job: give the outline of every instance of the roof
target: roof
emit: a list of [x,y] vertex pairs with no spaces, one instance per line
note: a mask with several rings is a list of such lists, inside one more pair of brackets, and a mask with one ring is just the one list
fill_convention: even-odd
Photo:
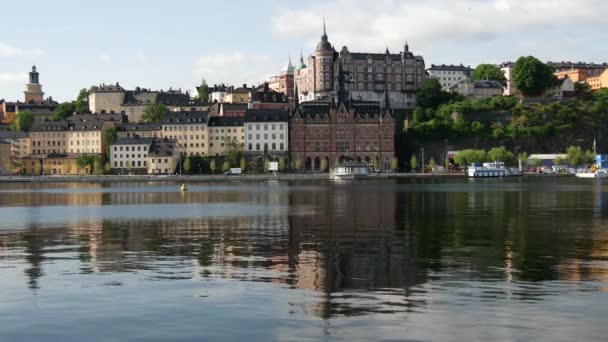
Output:
[[178,112],[167,112],[164,119],[163,124],[179,124],[202,123],[206,123],[210,114],[206,111],[180,111]]
[[117,140],[112,144],[110,145],[150,145],[154,142],[154,138],[144,138],[134,137],[132,138],[121,138]]
[[564,160],[568,157],[567,156],[566,154],[531,154],[530,156],[529,154],[528,160],[540,159],[543,160],[554,159],[558,157]]
[[162,140],[157,140],[152,144],[148,153],[148,157],[172,157],[174,154],[174,150],[177,144],[175,140],[167,139]]
[[5,144],[10,145],[10,142],[9,142],[5,140],[0,140],[0,144]]
[[90,90],[90,92],[123,92],[126,90],[120,86],[118,82],[114,85],[110,85],[102,84],[98,86],[92,86]]
[[9,140],[14,139],[27,138],[28,136],[26,132],[16,131],[0,131],[0,139],[7,139]]
[[395,61],[400,61],[401,59],[401,55],[399,54],[395,54],[377,53],[360,53],[354,52],[350,54],[353,59],[366,59],[371,58],[374,60],[386,60],[387,56],[392,60]]
[[228,110],[230,111],[234,111],[238,110],[239,111],[243,110],[243,111],[247,109],[248,105],[246,104],[237,104],[223,103],[221,104],[224,111]]
[[60,131],[67,130],[68,128],[68,122],[66,121],[59,121],[57,122],[42,122],[34,123],[30,131],[34,132],[41,131]]
[[119,131],[158,131],[162,129],[162,125],[161,124],[153,123],[124,123],[126,124],[121,124],[116,126],[116,130]]
[[48,154],[33,154],[23,157],[25,159],[49,159],[53,158],[54,159],[75,159],[82,155],[86,155],[84,154],[70,153],[52,153]]
[[244,124],[244,118],[240,117],[213,117],[209,118],[208,126],[213,126],[222,127],[229,126],[227,127],[234,126],[243,126]]
[[461,64],[459,65],[444,65],[446,64],[438,65],[432,64],[430,68],[426,69],[429,70],[436,71],[456,71],[467,72],[471,72],[474,70],[468,66],[465,66]]
[[246,109],[245,115],[244,122],[284,122],[288,121],[289,117],[288,111],[280,109]]

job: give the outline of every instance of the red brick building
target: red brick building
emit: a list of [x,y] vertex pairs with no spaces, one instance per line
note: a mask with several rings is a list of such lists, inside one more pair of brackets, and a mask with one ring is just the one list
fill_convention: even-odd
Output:
[[385,170],[390,169],[390,164],[394,156],[395,121],[389,106],[381,106],[379,102],[357,101],[351,100],[336,102],[330,100],[305,102],[295,107],[291,114],[290,121],[290,143],[291,157],[294,162],[300,160],[303,170],[319,171],[323,159],[327,160],[329,167],[346,160],[354,160],[361,161],[371,164],[376,159],[380,168]]

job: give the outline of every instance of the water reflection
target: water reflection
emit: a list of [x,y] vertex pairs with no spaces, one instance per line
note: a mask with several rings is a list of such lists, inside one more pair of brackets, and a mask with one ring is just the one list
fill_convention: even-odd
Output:
[[[518,180],[503,184],[485,182],[414,180],[345,184],[302,182],[215,184],[197,184],[186,195],[173,190],[174,185],[71,184],[57,185],[51,192],[42,185],[33,185],[32,192],[3,188],[0,213],[7,218],[11,211],[24,214],[5,220],[0,231],[0,263],[22,284],[11,282],[5,286],[14,294],[23,286],[36,295],[75,280],[88,287],[95,274],[108,275],[101,284],[107,287],[119,287],[134,281],[146,284],[188,281],[242,284],[250,290],[255,282],[263,284],[262,294],[269,297],[285,292],[306,294],[289,301],[288,312],[325,319],[363,316],[376,320],[380,314],[407,321],[417,315],[434,317],[436,308],[450,312],[473,310],[478,315],[504,305],[526,317],[519,305],[553,301],[554,297],[564,296],[572,300],[571,292],[596,293],[608,290],[608,201],[604,184],[540,184]],[[577,305],[594,305],[592,300],[579,295]],[[180,215],[158,215],[162,207],[177,211]],[[220,292],[210,291],[196,294],[196,298],[207,298]],[[95,208],[97,215],[78,215],[88,208]],[[120,215],[110,208],[124,208]]]

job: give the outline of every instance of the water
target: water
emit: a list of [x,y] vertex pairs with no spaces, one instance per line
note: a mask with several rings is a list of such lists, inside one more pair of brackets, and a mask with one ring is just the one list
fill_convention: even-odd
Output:
[[187,193],[179,193],[177,183],[114,183],[0,184],[0,341],[245,341],[367,341],[460,341],[483,340],[528,341],[606,340],[608,311],[608,182],[572,179],[522,180],[460,180],[389,180],[339,184],[321,181],[200,183],[190,185]]

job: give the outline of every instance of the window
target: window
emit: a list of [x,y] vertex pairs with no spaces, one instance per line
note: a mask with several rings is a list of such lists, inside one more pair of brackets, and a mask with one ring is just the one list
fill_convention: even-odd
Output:
[[280,143],[280,150],[284,150],[284,143]]
[[248,150],[251,151],[252,149],[252,143],[249,143],[248,146]]
[[275,151],[276,149],[276,143],[272,143],[272,150]]
[[256,150],[259,151],[260,149],[260,145],[258,142],[256,145]]

